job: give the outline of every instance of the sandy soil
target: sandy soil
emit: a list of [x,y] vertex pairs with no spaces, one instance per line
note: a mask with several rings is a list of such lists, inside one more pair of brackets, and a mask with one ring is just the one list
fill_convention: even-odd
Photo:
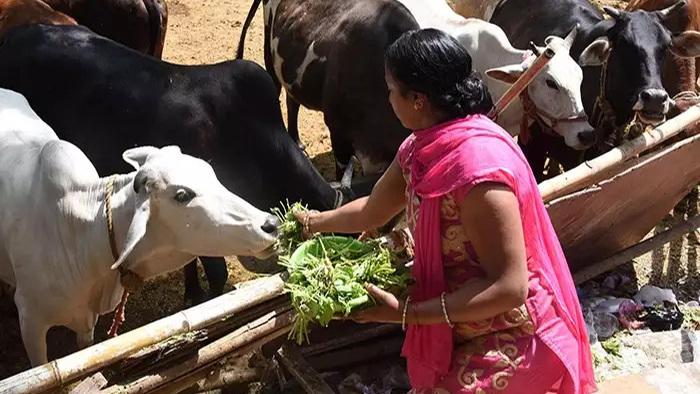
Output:
[[[234,57],[242,24],[250,7],[251,0],[166,0],[169,7],[169,23],[164,54],[165,59],[172,62],[186,64],[202,64],[223,61]],[[139,292],[130,296],[126,312],[126,320],[120,329],[122,333],[173,313],[182,308],[183,288],[181,272],[176,272],[164,278],[150,282]],[[668,285],[681,285],[695,281],[698,266],[694,263],[696,243],[693,239],[658,252],[654,256],[654,265],[649,258],[638,267],[645,281],[649,278]],[[29,367],[20,337],[16,312],[10,294],[0,295],[0,379],[19,372]],[[328,132],[323,122],[322,114],[301,108],[299,127],[301,136],[313,161],[328,179],[333,175]],[[262,27],[263,23],[262,10],[259,9],[247,36],[245,58],[263,64],[262,54],[263,40]],[[50,357],[62,356],[74,350],[74,337],[68,330],[56,328],[48,334]],[[231,258],[229,285],[238,281],[251,278],[252,274],[246,271],[235,260]],[[96,330],[96,341],[103,341],[113,316],[109,314],[101,317]],[[680,255],[682,250],[691,250],[692,262],[665,263],[669,254]],[[286,115],[283,93],[281,97],[282,113]],[[692,286],[688,296],[698,287]],[[608,3],[621,3],[613,0]]]

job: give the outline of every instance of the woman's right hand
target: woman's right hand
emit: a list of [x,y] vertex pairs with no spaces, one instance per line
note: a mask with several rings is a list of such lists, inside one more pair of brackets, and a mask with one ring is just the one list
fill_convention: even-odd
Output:
[[315,210],[305,212],[301,211],[296,211],[292,213],[302,226],[302,237],[306,240],[312,238],[314,233],[310,228],[310,222],[309,224],[310,219],[313,214],[320,213]]

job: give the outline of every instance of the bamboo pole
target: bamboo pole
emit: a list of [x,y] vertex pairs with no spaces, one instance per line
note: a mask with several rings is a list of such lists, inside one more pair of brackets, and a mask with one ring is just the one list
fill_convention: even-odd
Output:
[[654,129],[644,133],[635,139],[627,142],[596,158],[586,162],[558,176],[543,182],[539,186],[540,193],[544,201],[548,202],[577,190],[586,185],[587,181],[621,163],[645,151],[678,134],[684,129],[700,120],[700,104],[691,107],[686,111],[660,125]]
[[666,244],[677,238],[689,233],[700,227],[700,214],[676,225],[671,228],[644,241],[627,248],[597,263],[591,265],[577,272],[574,276],[574,283],[579,284],[595,277],[616,267]]
[[222,322],[214,324],[206,328],[173,337],[149,347],[143,349],[121,361],[113,367],[115,371],[114,375],[123,381],[134,375],[142,376],[154,370],[162,369],[164,364],[168,364],[174,360],[180,358],[187,352],[194,351],[203,346],[201,342],[215,340],[237,328],[266,314],[282,307],[291,308],[288,297],[280,296],[243,311]]
[[54,389],[123,359],[145,347],[162,341],[171,336],[203,328],[231,315],[238,313],[282,294],[284,283],[279,275],[258,279],[244,288],[238,289],[196,306],[77,352],[62,358],[34,368],[0,381],[0,394],[34,394]]
[[[152,391],[147,394],[167,394],[178,393],[197,384],[208,377],[211,373],[221,366],[222,362],[215,361],[214,362],[183,375],[174,380],[163,385]],[[288,325],[265,335],[236,350],[225,356],[221,359],[243,355],[254,351],[263,345],[289,332],[291,325]]]
[[511,85],[508,89],[498,100],[487,116],[492,119],[497,118],[522,92],[529,84],[542,70],[549,61],[555,56],[555,52],[550,47],[546,47],[542,54],[538,56],[532,64],[518,79],[515,83]]
[[198,350],[197,354],[193,354],[165,370],[141,378],[126,385],[115,385],[102,390],[99,394],[141,394],[146,393],[191,372],[207,366],[234,351],[270,334],[291,329],[294,313],[286,308],[281,308],[239,328],[227,335]]

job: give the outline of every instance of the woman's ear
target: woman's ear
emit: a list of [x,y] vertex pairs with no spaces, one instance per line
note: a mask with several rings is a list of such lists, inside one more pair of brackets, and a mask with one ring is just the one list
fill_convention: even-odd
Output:
[[413,93],[414,99],[414,109],[417,110],[422,109],[427,101],[427,97],[425,94],[421,93]]

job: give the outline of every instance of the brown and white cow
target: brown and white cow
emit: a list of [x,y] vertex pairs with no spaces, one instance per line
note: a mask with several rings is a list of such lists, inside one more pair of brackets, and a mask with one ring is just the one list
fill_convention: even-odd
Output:
[[41,23],[46,24],[55,24],[84,25],[96,33],[143,53],[151,55],[157,58],[162,58],[167,22],[167,6],[163,0],[0,0],[0,34],[4,34],[9,28],[20,25]]
[[[338,163],[337,174],[353,153],[358,157],[365,173],[381,172],[392,160],[401,142],[408,133],[397,121],[388,103],[383,73],[383,54],[387,46],[407,30],[434,26],[457,37],[467,48],[474,59],[474,67],[485,78],[494,99],[498,99],[512,82],[523,73],[535,57],[512,47],[505,35],[497,26],[479,20],[465,20],[450,10],[444,0],[438,0],[428,4],[405,0],[353,0],[341,2],[326,0],[262,0],[265,16],[265,66],[280,90],[283,86],[286,92],[290,135],[298,142],[297,114],[300,105],[323,112],[330,132],[332,145]],[[566,144],[577,149],[585,148],[593,142],[594,132],[584,117],[580,96],[581,69],[568,54],[568,41],[552,36],[547,41],[561,49],[528,90],[539,112],[551,114],[547,123],[566,139]],[[517,102],[498,118],[499,124],[515,136],[523,120],[523,106]],[[242,31],[237,57],[242,57],[246,31],[261,0],[254,1]]]
[[[291,137],[301,146],[297,124],[299,105],[323,112],[325,122],[330,131],[331,142],[336,161],[336,174],[339,180],[344,167],[353,155],[357,157],[365,174],[381,173],[392,160],[400,144],[410,133],[402,126],[394,114],[388,100],[388,92],[384,78],[384,53],[387,47],[406,31],[419,28],[414,18],[402,5],[392,0],[346,0],[342,1],[320,0],[262,0],[265,20],[265,65],[280,92],[283,86],[287,92],[288,128]],[[254,0],[241,34],[237,57],[242,58],[246,31],[261,1]]]

